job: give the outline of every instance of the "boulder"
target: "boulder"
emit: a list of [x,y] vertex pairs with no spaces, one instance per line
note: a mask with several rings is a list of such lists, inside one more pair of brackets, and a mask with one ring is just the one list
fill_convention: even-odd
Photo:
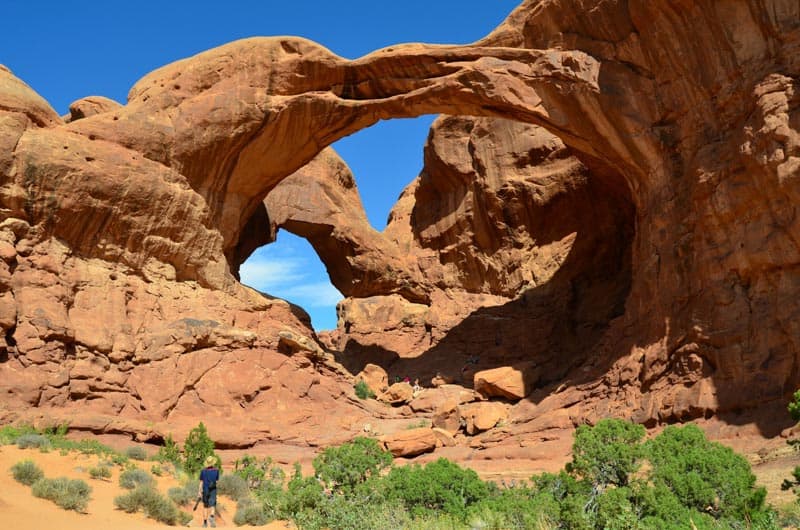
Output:
[[473,384],[476,391],[487,397],[502,397],[514,401],[522,399],[532,391],[538,377],[534,364],[527,363],[513,366],[505,366],[476,372],[473,377]]
[[408,403],[413,399],[413,394],[414,394],[412,385],[406,382],[400,382],[394,384],[376,397],[379,401],[393,405],[400,405]]
[[301,353],[313,359],[321,359],[325,357],[325,351],[312,339],[290,330],[283,330],[278,333],[279,342],[289,348],[292,353]]
[[461,416],[459,410],[459,402],[453,398],[440,404],[433,414],[432,419],[432,426],[443,430],[451,434],[458,432],[462,426]]
[[500,422],[508,418],[508,409],[506,405],[496,402],[479,402],[463,405],[459,407],[459,414],[465,425],[465,430],[468,435],[474,435],[480,432],[485,431],[494,427]]
[[383,436],[380,440],[386,450],[390,451],[394,457],[413,457],[425,453],[434,451],[437,446],[439,439],[436,433],[430,428],[418,428],[398,432],[394,434]]
[[371,363],[364,366],[363,370],[355,376],[355,381],[364,381],[364,382],[372,392],[378,395],[387,390],[388,388],[388,376],[386,371],[381,367]]
[[445,385],[437,387],[422,389],[409,404],[412,410],[416,412],[433,412],[446,402],[454,400],[459,404],[467,403],[482,399],[481,395],[471,389],[467,389],[458,385]]
[[434,427],[431,429],[437,438],[437,447],[454,447],[456,443],[454,436],[446,430]]
[[69,118],[64,121],[72,122],[84,118],[107,112],[122,108],[121,104],[109,98],[102,96],[88,96],[75,101],[69,105],[69,109],[70,113]]

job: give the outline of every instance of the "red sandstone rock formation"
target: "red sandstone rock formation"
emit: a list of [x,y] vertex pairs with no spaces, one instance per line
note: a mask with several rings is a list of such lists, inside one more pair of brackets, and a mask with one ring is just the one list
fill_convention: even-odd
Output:
[[[498,30],[474,46],[398,45],[349,62],[302,38],[262,38],[239,41],[159,69],[136,83],[125,106],[84,101],[66,123],[22,81],[0,68],[0,389],[4,416],[40,413],[69,418],[79,428],[154,437],[207,420],[225,446],[245,446],[264,440],[314,447],[352,437],[369,418],[390,419],[391,414],[354,399],[349,375],[324,355],[291,354],[315,338],[303,311],[238,285],[235,274],[242,261],[281,227],[307,237],[328,265],[335,285],[349,297],[341,306],[340,360],[354,373],[368,361],[404,375],[453,379],[470,386],[475,372],[525,361],[537,370],[536,388],[510,410],[508,423],[468,442],[480,456],[528,459],[552,433],[611,413],[649,424],[712,416],[742,424],[741,410],[759,410],[758,425],[768,435],[776,426],[765,412],[797,387],[800,349],[800,220],[800,141],[796,84],[800,71],[800,7],[789,1],[703,2],[527,0]],[[422,173],[401,198],[384,233],[367,227],[349,172],[327,145],[380,119],[425,113],[484,116],[440,118],[431,132]]]

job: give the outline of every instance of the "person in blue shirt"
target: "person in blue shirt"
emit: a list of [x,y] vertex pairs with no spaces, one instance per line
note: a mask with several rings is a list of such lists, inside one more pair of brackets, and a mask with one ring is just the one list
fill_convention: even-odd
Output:
[[199,481],[199,497],[201,497],[203,504],[203,527],[207,527],[209,521],[211,527],[216,527],[215,516],[214,514],[216,505],[217,487],[220,471],[214,467],[216,463],[216,458],[212,456],[208,456],[204,462],[205,468],[200,472]]

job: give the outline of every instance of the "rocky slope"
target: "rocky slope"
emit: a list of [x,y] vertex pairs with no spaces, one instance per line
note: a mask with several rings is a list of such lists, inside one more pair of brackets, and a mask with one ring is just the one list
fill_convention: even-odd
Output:
[[[74,104],[68,124],[11,72],[0,69],[0,326],[4,333],[0,383],[6,416],[37,413],[66,417],[90,430],[130,432],[157,439],[167,427],[202,417],[219,425],[224,443],[241,447],[266,439],[310,447],[353,436],[367,423],[409,416],[414,408],[388,409],[353,398],[351,375],[373,362],[396,375],[472,386],[476,372],[505,366],[519,374],[524,398],[509,406],[504,426],[449,450],[529,459],[562,429],[612,413],[647,424],[709,418],[739,430],[771,437],[784,426],[775,414],[800,381],[800,267],[798,102],[795,87],[800,67],[800,8],[791,1],[704,2],[533,0],[524,2],[495,32],[473,46],[398,45],[349,62],[302,38],[258,38],[235,42],[164,67],[137,82],[123,107],[95,97]],[[433,126],[426,149],[424,171],[399,200],[382,234],[368,226],[347,166],[325,146],[380,119],[446,113]],[[319,350],[303,311],[245,288],[236,281],[237,269],[253,249],[272,240],[277,229],[290,230],[311,240],[346,299],[340,307],[340,328],[328,341],[337,360]],[[465,424],[482,424],[466,407],[458,413]]]

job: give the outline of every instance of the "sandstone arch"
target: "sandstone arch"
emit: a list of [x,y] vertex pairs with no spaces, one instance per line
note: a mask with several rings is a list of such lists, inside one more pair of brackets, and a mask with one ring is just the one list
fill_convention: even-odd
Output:
[[[635,236],[631,245],[631,283],[623,315],[614,318],[577,373],[582,382],[561,393],[547,387],[533,400],[531,417],[566,408],[575,422],[599,414],[623,414],[647,423],[720,415],[733,424],[752,421],[737,411],[756,410],[762,428],[780,425],[763,410],[781,411],[784,398],[800,383],[798,309],[800,255],[798,98],[800,15],[795,1],[700,2],[528,0],[494,33],[472,47],[397,46],[348,62],[303,39],[277,38],[240,41],[156,71],[134,86],[127,105],[64,124],[45,102],[6,70],[0,71],[0,192],[2,247],[0,326],[4,332],[7,359],[0,359],[5,391],[25,406],[61,405],[94,397],[97,411],[161,418],[214,400],[205,375],[183,370],[180,382],[156,399],[146,396],[145,375],[187,362],[184,354],[212,350],[218,362],[231,350],[246,363],[253,347],[264,354],[263,370],[271,369],[278,321],[306,329],[301,311],[241,289],[230,272],[252,244],[252,229],[267,220],[255,216],[266,193],[337,138],[384,118],[434,112],[507,118],[543,126],[558,136],[611,192],[621,187],[633,206]],[[212,406],[223,416],[252,405],[267,388],[250,381]],[[376,277],[369,281],[413,299],[424,291],[411,275],[405,291]],[[292,392],[306,396],[317,384],[311,375]],[[90,324],[102,317],[113,321],[98,331]],[[575,404],[590,395],[588,411]]]

